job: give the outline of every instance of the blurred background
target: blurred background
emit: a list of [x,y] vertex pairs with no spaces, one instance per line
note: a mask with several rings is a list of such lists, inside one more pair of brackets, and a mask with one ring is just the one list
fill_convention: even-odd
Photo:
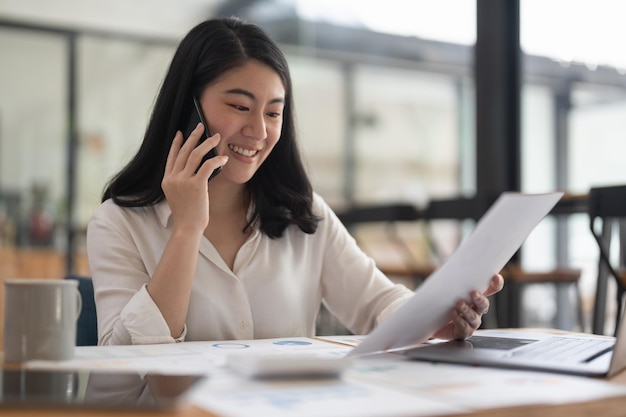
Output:
[[[546,218],[524,244],[519,258],[525,270],[547,270],[564,267],[580,270],[581,305],[576,292],[531,284],[522,295],[522,324],[589,329],[599,256],[589,231],[585,210],[575,204],[592,186],[626,183],[626,55],[620,42],[626,37],[623,21],[626,3],[619,0],[385,0],[0,0],[0,274],[4,277],[61,277],[69,273],[89,275],[84,243],[86,224],[99,203],[106,181],[127,162],[139,145],[158,89],[179,39],[194,25],[212,16],[237,15],[266,29],[285,51],[292,71],[297,122],[304,158],[317,192],[340,214],[363,207],[412,206],[415,218],[393,217],[349,226],[364,248],[389,268],[388,273],[417,286],[416,274],[393,273],[394,264],[436,266],[453,251],[485,206],[475,202],[491,199],[498,191],[546,192],[563,189],[575,202],[566,215]],[[449,208],[424,219],[418,215],[435,201]],[[581,323],[573,312],[582,306],[585,317]]]

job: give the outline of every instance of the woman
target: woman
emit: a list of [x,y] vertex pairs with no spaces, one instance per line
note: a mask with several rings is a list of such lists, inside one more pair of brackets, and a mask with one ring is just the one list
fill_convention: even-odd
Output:
[[[96,211],[88,226],[87,243],[95,290],[100,344],[163,343],[186,340],[214,340],[314,336],[316,317],[322,302],[353,332],[364,335],[407,300],[413,292],[388,280],[360,249],[322,198],[313,192],[299,155],[295,134],[291,83],[287,63],[278,46],[258,27],[230,18],[205,21],[194,28],[180,43],[161,88],[143,142],[135,157],[111,180],[105,190],[101,207]],[[460,301],[451,314],[451,321],[435,335],[444,338],[466,338],[477,328],[490,303],[486,297],[502,288],[502,278],[497,275],[484,295],[474,290],[470,304]],[[187,138],[182,133],[194,110],[193,97],[197,98],[212,136],[199,144],[204,128],[200,123]],[[202,161],[213,147],[219,156]]]

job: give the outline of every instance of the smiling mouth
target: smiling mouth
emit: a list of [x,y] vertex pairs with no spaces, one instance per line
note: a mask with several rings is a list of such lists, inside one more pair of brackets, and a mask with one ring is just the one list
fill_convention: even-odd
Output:
[[255,156],[258,152],[258,150],[251,150],[245,149],[235,145],[230,144],[229,143],[228,148],[232,151],[243,156],[250,157],[251,157]]

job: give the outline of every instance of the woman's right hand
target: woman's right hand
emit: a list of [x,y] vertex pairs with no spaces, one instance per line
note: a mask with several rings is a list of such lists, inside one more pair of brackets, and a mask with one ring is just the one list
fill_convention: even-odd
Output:
[[173,140],[167,159],[164,176],[161,185],[172,213],[175,228],[197,233],[202,233],[209,223],[209,208],[208,179],[213,171],[227,162],[228,156],[217,156],[208,160],[198,169],[204,155],[217,145],[220,139],[219,134],[215,134],[198,146],[196,146],[204,130],[203,126],[200,122],[183,144],[183,133],[178,131]]

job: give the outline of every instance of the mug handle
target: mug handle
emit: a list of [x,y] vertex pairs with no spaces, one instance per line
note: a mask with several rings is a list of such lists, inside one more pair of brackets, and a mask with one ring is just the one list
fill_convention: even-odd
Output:
[[77,321],[79,317],[82,310],[82,297],[79,290],[77,288],[75,291],[77,299],[77,307],[75,321]]

